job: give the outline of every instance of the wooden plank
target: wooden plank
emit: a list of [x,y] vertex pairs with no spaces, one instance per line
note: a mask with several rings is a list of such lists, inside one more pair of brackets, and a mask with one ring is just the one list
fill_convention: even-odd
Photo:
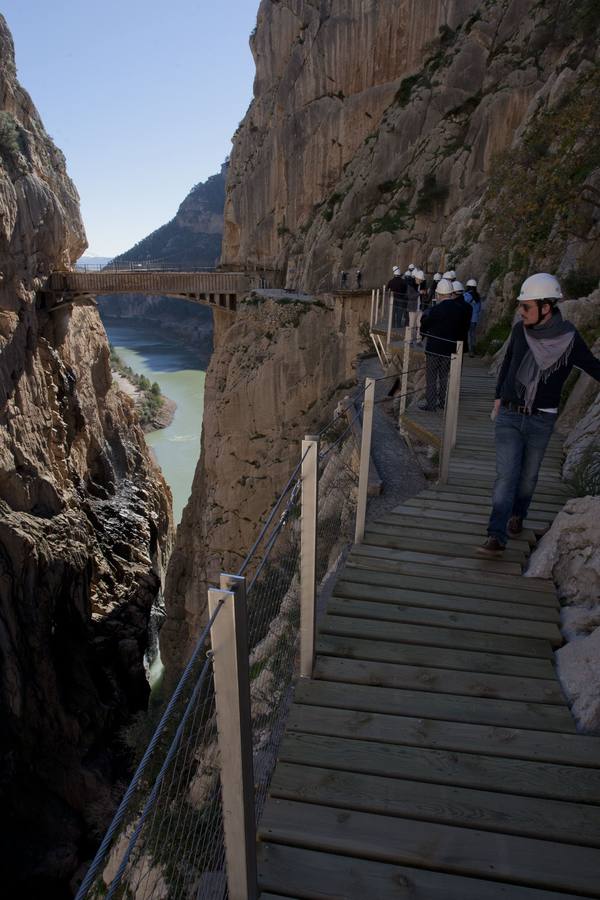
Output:
[[548,580],[529,578],[499,572],[492,568],[480,570],[446,566],[432,566],[426,562],[410,562],[383,557],[368,552],[370,548],[365,547],[365,552],[354,552],[348,557],[347,568],[361,568],[374,572],[422,576],[434,579],[445,579],[457,582],[482,585],[489,584],[503,587],[505,593],[513,590],[538,594],[546,596],[552,604],[558,604],[554,592],[548,585]]
[[443,569],[464,569],[480,573],[493,572],[500,574],[520,575],[522,571],[522,564],[514,562],[506,562],[501,559],[470,559],[462,557],[458,560],[438,554],[433,553],[397,550],[363,544],[357,544],[352,548],[351,556],[384,557],[389,562],[393,561],[422,564]]
[[[446,535],[441,534],[424,537],[415,537],[403,536],[402,538],[370,532],[365,535],[361,546],[365,545],[398,550],[446,556],[456,560],[471,559],[480,559],[477,555],[478,542],[455,542]],[[526,563],[527,555],[521,547],[515,548],[512,544],[503,552],[502,561],[516,563],[520,568]]]
[[568,708],[555,705],[524,702],[410,690],[353,683],[351,691],[345,683],[312,680],[299,683],[296,689],[296,701],[301,704],[412,717],[448,722],[455,722],[563,733],[577,733]]
[[491,632],[480,632],[431,626],[412,625],[407,623],[380,622],[337,615],[325,615],[319,625],[319,633],[344,635],[351,638],[367,638],[371,640],[396,641],[404,643],[474,650],[484,652],[553,660],[553,652],[548,641],[531,638],[498,635]]
[[333,595],[338,598],[343,597],[382,603],[401,604],[414,608],[419,607],[477,614],[484,616],[497,616],[532,622],[558,623],[560,619],[559,608],[528,604],[520,599],[516,601],[511,600],[501,601],[478,597],[474,598],[459,595],[373,585],[366,579],[365,583],[344,578],[336,583]]
[[448,824],[590,846],[600,847],[600,807],[559,801],[505,794],[349,772],[282,762],[277,766],[271,785],[271,795],[278,798],[315,803],[327,806]]
[[555,648],[562,645],[562,636],[556,624],[544,622],[535,623],[531,621],[477,614],[418,607],[411,607],[404,604],[379,603],[371,600],[364,601],[345,597],[340,597],[336,595],[328,602],[328,614],[382,621],[415,624],[500,634],[504,635],[534,638],[549,641]]
[[[292,728],[282,740],[279,759],[286,762],[371,775],[386,773],[386,777],[452,785],[509,794],[596,805],[600,804],[600,772],[596,769],[583,769],[559,763],[540,762],[508,755],[486,756],[478,753],[476,742],[471,752],[463,747],[458,750],[436,749],[425,744],[408,745],[397,742],[392,744],[300,732],[296,734]],[[403,733],[418,731],[420,719],[397,719],[396,723]],[[426,723],[431,733],[445,727],[452,733],[459,724]],[[462,725],[464,746],[467,733],[479,727],[479,731],[491,731],[481,726]],[[337,718],[332,715],[332,722],[325,727],[332,728]],[[525,732],[514,731],[521,739]],[[321,709],[321,716],[332,711]],[[498,736],[504,729],[496,728]],[[543,737],[555,738],[554,733]]]
[[[466,504],[469,508],[475,506],[480,506],[486,510],[490,510],[490,495],[486,496],[477,494],[464,494],[461,490],[431,488],[420,492],[418,497],[411,499],[418,500],[421,498],[431,498],[437,500],[445,500]],[[561,501],[552,501],[536,499],[531,504],[532,511],[538,511],[542,513],[556,514],[565,504]]]
[[561,707],[566,707],[566,700],[557,681],[467,672],[441,668],[405,665],[377,660],[351,659],[342,657],[325,655],[319,651],[315,663],[314,678],[340,682],[364,684],[422,691],[433,691],[437,693],[521,701],[529,703],[555,704]]
[[[424,520],[431,518],[437,518],[448,519],[448,513],[454,514],[459,511],[461,520],[471,523],[482,525],[482,542],[485,536],[487,526],[489,519],[489,514],[470,511],[465,508],[460,510],[450,510],[444,508],[433,503],[425,507],[421,507],[418,512],[416,507],[410,506],[405,502],[392,509],[391,512],[401,515],[406,514],[413,515],[418,515]],[[537,533],[549,527],[549,522],[545,519],[534,518],[530,515],[525,521],[525,527]]]
[[347,900],[452,900],[568,900],[575,895],[547,891],[473,878],[469,878],[322,852],[263,841],[258,846],[258,876],[263,900],[283,896],[279,894],[264,894],[264,888],[277,891],[292,891],[295,897],[310,898],[343,898]]
[[470,829],[345,810],[343,815],[337,810],[325,806],[288,800],[271,800],[265,808],[260,826],[261,839],[296,844],[307,848],[358,856],[386,862],[434,868],[462,875],[485,877],[493,872],[495,879],[549,889],[580,892],[589,897],[600,897],[600,856],[596,849]]
[[[393,529],[423,531],[449,530],[455,539],[471,540],[475,546],[479,545],[484,542],[485,530],[482,525],[487,522],[487,518],[480,522],[472,522],[460,517],[454,517],[450,514],[430,515],[422,516],[417,510],[406,507],[406,511],[401,513],[391,512],[384,515],[375,522],[369,524],[369,528],[378,531],[383,528],[389,527]],[[535,533],[530,529],[524,528],[523,532],[516,538],[510,537],[510,546],[520,546],[524,544],[531,546],[535,544],[537,540]]]
[[483,652],[456,648],[431,647],[421,643],[411,644],[380,640],[370,640],[361,638],[321,633],[317,640],[317,651],[326,655],[346,656],[350,659],[378,660],[420,666],[468,671],[475,673],[509,675],[531,678],[550,679],[556,676],[552,660]]
[[[371,523],[367,526],[365,534],[369,536],[385,535],[398,539],[403,538],[442,542],[447,541],[466,545],[470,548],[477,548],[482,542],[481,530],[479,526],[465,523],[460,528],[458,523],[454,523],[450,520],[436,520],[428,519],[425,523],[418,516],[397,518],[393,520],[386,518]],[[509,549],[518,549],[525,553],[529,553],[531,545],[536,539],[531,531],[531,543],[521,535],[515,537],[511,537]]]
[[444,593],[493,599],[499,599],[509,603],[512,596],[519,596],[521,601],[551,608],[559,609],[560,605],[553,586],[547,579],[535,579],[527,577],[499,576],[491,572],[483,579],[476,573],[463,573],[461,578],[452,578],[452,570],[441,572],[421,566],[402,566],[401,573],[382,567],[379,560],[374,568],[368,565],[369,559],[363,558],[359,563],[347,562],[340,575],[345,579],[369,584],[411,588],[417,590],[436,590]]

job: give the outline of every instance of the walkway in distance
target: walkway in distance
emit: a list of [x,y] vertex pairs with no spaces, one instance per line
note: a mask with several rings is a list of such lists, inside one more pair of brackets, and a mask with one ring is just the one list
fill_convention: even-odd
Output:
[[552,583],[520,574],[537,534],[545,531],[569,494],[559,480],[561,449],[558,437],[550,444],[526,528],[499,560],[479,560],[475,551],[484,538],[494,471],[493,429],[489,418],[493,384],[481,366],[469,362],[463,373],[458,445],[453,455],[449,484],[425,490],[369,526],[363,544],[354,545],[320,626],[314,677],[298,686],[259,831],[259,883],[263,900],[287,897],[315,897],[442,900],[563,900],[567,897],[600,897],[600,737],[578,734],[554,671],[552,650],[560,645],[559,606]]

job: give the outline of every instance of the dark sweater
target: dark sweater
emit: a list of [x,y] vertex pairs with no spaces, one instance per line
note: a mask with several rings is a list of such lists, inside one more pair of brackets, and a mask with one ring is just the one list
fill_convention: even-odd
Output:
[[[540,380],[533,407],[539,409],[549,409],[558,408],[562,389],[565,382],[573,367],[581,369],[600,382],[600,361],[591,352],[577,330],[567,363],[556,370],[545,381]],[[523,323],[519,322],[514,327],[498,377],[495,398],[521,404],[523,400],[517,389],[516,376],[520,364],[528,349]]]
[[456,352],[456,340],[467,341],[469,328],[472,312],[471,306],[460,298],[449,298],[439,303],[424,313],[421,319],[420,331],[423,336],[427,336],[426,352],[448,356]]

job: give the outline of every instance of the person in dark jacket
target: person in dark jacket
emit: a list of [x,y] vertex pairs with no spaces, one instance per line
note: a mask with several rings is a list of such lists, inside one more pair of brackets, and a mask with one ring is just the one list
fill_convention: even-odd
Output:
[[464,298],[472,307],[472,315],[469,333],[469,357],[475,356],[476,336],[477,328],[481,314],[482,301],[477,288],[477,282],[473,277],[466,282],[466,290],[464,294]]
[[556,277],[546,273],[529,276],[523,284],[518,299],[521,321],[514,325],[498,378],[492,415],[495,419],[496,473],[487,541],[478,550],[479,555],[491,557],[501,556],[509,535],[520,534],[535,489],[541,464],[557,418],[561,391],[573,367],[579,368],[600,382],[600,361],[593,355],[572,323],[563,319],[557,303],[563,296]]
[[407,308],[408,298],[407,294],[408,288],[406,278],[402,275],[401,270],[398,266],[393,266],[393,278],[386,285],[387,290],[391,292],[392,296],[393,307],[392,326],[397,329],[405,326],[407,318]]
[[447,384],[450,367],[450,358],[457,348],[456,341],[467,341],[472,308],[461,299],[455,296],[453,285],[446,279],[442,279],[438,282],[436,294],[436,305],[422,314],[420,327],[421,335],[426,338],[426,399],[420,404],[420,408],[431,410],[444,408]]

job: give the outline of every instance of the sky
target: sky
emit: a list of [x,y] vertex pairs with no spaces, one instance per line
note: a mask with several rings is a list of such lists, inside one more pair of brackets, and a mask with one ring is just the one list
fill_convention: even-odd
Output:
[[171,219],[193,185],[216,173],[231,149],[231,138],[251,101],[254,66],[247,39],[255,25],[259,0],[225,0],[219,4],[205,0],[89,0],[1,0],[0,9],[13,35],[19,82],[30,94],[48,132],[66,156],[68,172],[78,189],[89,245],[87,255],[111,256],[123,251]]

